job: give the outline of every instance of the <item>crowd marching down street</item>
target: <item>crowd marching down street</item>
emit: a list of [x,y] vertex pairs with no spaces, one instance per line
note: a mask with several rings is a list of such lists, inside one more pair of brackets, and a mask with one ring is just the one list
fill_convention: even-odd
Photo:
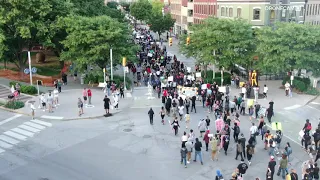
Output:
[[[230,86],[219,87],[217,83],[210,84],[205,83],[198,75],[199,72],[193,72],[181,62],[177,59],[175,55],[171,55],[167,52],[162,40],[158,42],[155,41],[149,30],[137,27],[134,31],[140,35],[137,41],[141,46],[141,50],[137,55],[140,59],[140,63],[129,65],[134,77],[135,86],[145,85],[150,87],[157,96],[161,102],[162,106],[159,111],[151,107],[148,112],[151,126],[155,124],[154,119],[158,119],[158,112],[161,119],[161,125],[170,125],[175,136],[181,136],[181,143],[180,147],[181,163],[186,169],[190,163],[195,163],[199,162],[203,165],[205,163],[203,159],[202,151],[211,151],[211,161],[218,161],[219,158],[223,158],[220,153],[229,156],[228,148],[232,142],[236,144],[235,162],[239,162],[235,167],[235,171],[231,174],[223,174],[223,169],[216,171],[216,180],[230,178],[235,180],[246,179],[246,172],[253,163],[256,146],[261,144],[267,152],[265,177],[255,178],[258,180],[266,179],[271,180],[275,179],[275,174],[283,179],[297,180],[300,176],[303,180],[315,179],[319,179],[319,169],[317,162],[320,156],[320,152],[318,149],[320,141],[320,125],[313,133],[311,124],[307,118],[305,125],[299,133],[301,140],[301,145],[311,158],[303,163],[303,175],[298,175],[295,169],[289,169],[292,153],[292,149],[289,142],[282,142],[283,133],[281,123],[273,122],[272,118],[274,114],[274,102],[271,100],[267,109],[258,104],[257,97],[250,99],[250,93],[245,93],[249,90],[241,90],[238,96],[230,96]],[[196,103],[201,103],[202,107],[207,109],[207,115],[203,115],[203,119],[200,119],[197,127],[190,127],[191,118],[190,114],[197,113]],[[248,127],[241,126],[241,117],[249,115],[252,126]],[[241,133],[244,128],[249,128],[250,134]],[[267,88],[265,85],[263,93],[265,99],[267,96]],[[185,126],[185,131],[179,134],[179,130]],[[239,88],[250,88],[249,82],[248,85]],[[200,136],[196,137],[196,131],[199,131]],[[272,129],[268,128],[267,124],[271,125]],[[262,143],[257,142],[260,138]],[[251,87],[254,91],[256,87]]]

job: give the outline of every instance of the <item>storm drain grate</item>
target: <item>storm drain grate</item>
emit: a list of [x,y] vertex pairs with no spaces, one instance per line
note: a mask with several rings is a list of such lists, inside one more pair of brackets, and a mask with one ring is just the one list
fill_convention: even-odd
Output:
[[151,136],[149,135],[144,135],[143,138],[151,138]]
[[129,128],[127,129],[122,130],[125,132],[131,132],[133,130]]

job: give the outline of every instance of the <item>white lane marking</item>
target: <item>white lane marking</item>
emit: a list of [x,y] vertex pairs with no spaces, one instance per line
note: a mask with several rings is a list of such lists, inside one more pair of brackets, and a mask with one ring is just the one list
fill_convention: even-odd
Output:
[[15,119],[22,116],[21,114],[18,114],[14,116],[6,119],[0,122],[0,125],[2,125]]
[[24,142],[27,138],[27,137],[11,131],[7,131],[5,132],[4,133],[4,134],[12,137],[16,139],[23,140]]
[[0,153],[4,153],[6,151],[4,149],[0,149]]
[[130,93],[126,93],[126,97],[129,98],[133,97],[132,96],[132,94]]
[[42,130],[46,128],[47,127],[43,126],[30,122],[25,122],[24,124],[32,127],[38,129]]
[[295,109],[301,107],[301,105],[292,105],[294,106],[290,106],[282,109],[289,110]]
[[2,141],[0,141],[0,147],[7,149],[9,149],[13,147],[12,145],[6,142]]
[[31,120],[32,122],[42,125],[49,127],[52,127],[52,124],[48,122],[37,120]]
[[27,130],[31,132],[37,133],[41,131],[40,130],[26,125],[22,124],[23,125],[18,126],[19,128]]
[[18,128],[14,128],[10,130],[13,131],[22,135],[30,137],[33,137],[34,133],[28,131]]
[[53,116],[48,116],[45,115],[41,116],[41,118],[48,119],[53,119],[60,120],[64,118],[65,117]]
[[315,110],[320,111],[320,110],[316,108],[309,105],[306,106]]
[[4,135],[0,135],[0,140],[2,140],[9,143],[14,145],[19,143],[19,141],[10,137]]
[[316,102],[311,102],[311,104],[314,104],[319,105],[320,103]]

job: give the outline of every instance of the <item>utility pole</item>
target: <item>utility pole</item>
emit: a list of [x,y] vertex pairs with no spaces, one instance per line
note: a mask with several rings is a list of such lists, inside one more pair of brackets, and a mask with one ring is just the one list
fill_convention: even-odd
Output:
[[112,46],[110,49],[110,61],[111,65],[110,69],[111,81],[113,81],[113,64],[112,51]]

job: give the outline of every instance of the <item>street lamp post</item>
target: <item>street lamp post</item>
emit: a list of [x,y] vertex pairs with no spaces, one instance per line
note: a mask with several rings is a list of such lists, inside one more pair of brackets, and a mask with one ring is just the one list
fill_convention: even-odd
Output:
[[113,81],[113,63],[112,52],[112,48],[110,48],[110,61],[111,65],[110,69],[111,81]]
[[30,85],[33,85],[32,80],[32,74],[31,61],[31,56],[30,51],[28,51],[28,55],[29,69],[30,81]]
[[222,67],[221,72],[221,86],[223,86],[223,84],[224,78],[223,80],[224,67]]

